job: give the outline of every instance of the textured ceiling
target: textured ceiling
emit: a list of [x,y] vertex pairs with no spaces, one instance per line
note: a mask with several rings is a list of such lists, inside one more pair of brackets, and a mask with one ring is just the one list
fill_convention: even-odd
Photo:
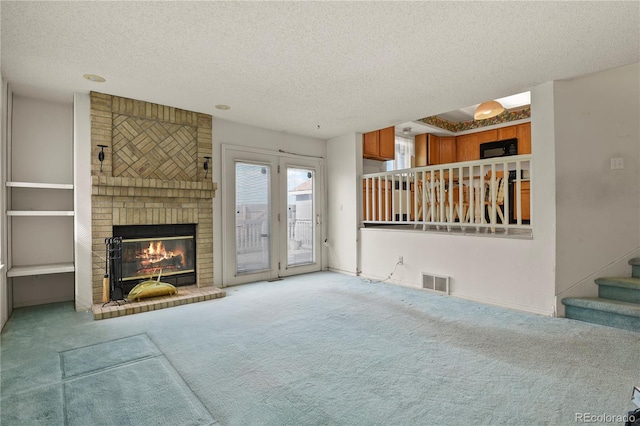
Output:
[[[385,127],[528,90],[534,85],[625,65],[639,60],[640,2],[179,2],[1,2],[1,72],[18,94],[71,101],[73,92],[96,91],[179,107],[274,130],[322,138]],[[81,78],[86,72],[105,76],[107,83],[92,83]],[[230,111],[216,111],[215,104],[230,104]]]

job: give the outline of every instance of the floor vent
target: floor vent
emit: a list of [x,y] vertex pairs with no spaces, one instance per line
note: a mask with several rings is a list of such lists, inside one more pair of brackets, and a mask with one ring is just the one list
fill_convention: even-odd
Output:
[[441,276],[432,274],[422,273],[422,285],[423,289],[425,289],[443,294],[450,294],[449,284],[450,286],[450,277],[446,276]]

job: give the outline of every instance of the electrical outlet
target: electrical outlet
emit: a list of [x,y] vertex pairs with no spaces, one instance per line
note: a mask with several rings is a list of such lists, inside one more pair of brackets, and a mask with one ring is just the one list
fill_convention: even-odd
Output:
[[403,256],[398,256],[398,263],[399,265],[403,265]]

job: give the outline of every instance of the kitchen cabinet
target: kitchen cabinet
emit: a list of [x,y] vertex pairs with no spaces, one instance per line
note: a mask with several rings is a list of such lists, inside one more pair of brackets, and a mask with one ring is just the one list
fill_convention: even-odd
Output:
[[428,155],[429,165],[446,164],[456,162],[457,159],[456,154],[457,150],[455,137],[451,136],[446,136],[440,137],[432,135],[429,135],[428,144],[428,149],[429,157]]
[[471,161],[480,159],[480,144],[484,143],[517,138],[518,140],[518,154],[531,154],[531,146],[530,123],[523,123],[523,124],[511,126],[463,135],[456,137],[456,161],[460,162],[465,161]]
[[440,155],[439,164],[443,164],[456,162],[456,148],[455,137],[452,136],[448,137],[440,137]]
[[478,133],[474,133],[456,137],[456,142],[457,152],[456,158],[458,162],[478,160],[479,158],[479,148]]
[[478,143],[492,142],[498,140],[498,130],[496,129],[492,129],[494,130],[490,130],[477,133],[478,139]]
[[390,127],[363,134],[363,158],[378,160],[384,161],[395,159],[395,130],[394,125]]
[[516,132],[518,140],[518,154],[531,154],[531,122],[516,125]]
[[480,144],[484,143],[517,138],[518,142],[518,154],[531,154],[531,123],[524,123],[516,125],[453,137],[447,137],[424,134],[415,136],[415,167],[430,165],[435,165],[456,162],[480,160]]
[[433,165],[440,164],[439,160],[440,156],[439,154],[440,144],[440,137],[433,135],[428,135],[428,142],[427,146],[428,152],[428,165]]
[[428,140],[429,134],[420,134],[415,136],[414,142],[415,146],[415,167],[428,166],[427,150],[428,152]]
[[517,132],[516,127],[518,126],[507,126],[509,127],[505,127],[497,129],[497,139],[494,140],[503,140],[515,138],[517,137]]

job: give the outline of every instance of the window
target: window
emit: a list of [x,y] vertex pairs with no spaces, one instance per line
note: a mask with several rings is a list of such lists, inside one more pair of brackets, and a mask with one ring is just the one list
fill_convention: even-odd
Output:
[[414,146],[415,146],[413,137],[409,137],[411,138],[395,135],[395,159],[386,162],[386,169],[387,171],[404,169],[412,167],[412,161],[415,151]]

